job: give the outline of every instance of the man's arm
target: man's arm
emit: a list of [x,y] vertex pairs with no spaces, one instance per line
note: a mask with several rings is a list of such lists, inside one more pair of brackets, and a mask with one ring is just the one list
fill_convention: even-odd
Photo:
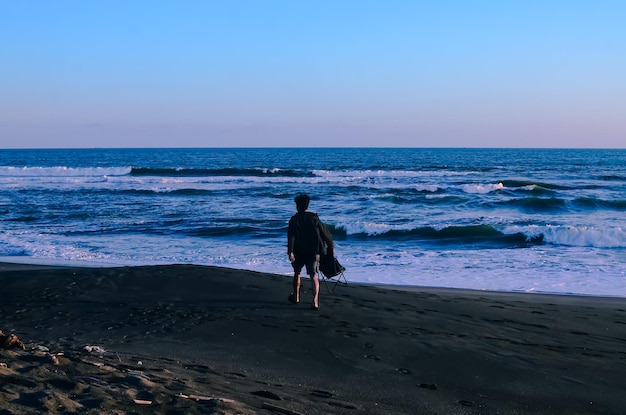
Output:
[[288,232],[288,239],[287,254],[290,255],[292,254],[294,249],[296,236],[293,222],[293,218],[289,221]]
[[332,235],[328,229],[328,227],[320,220],[318,226],[321,238],[326,243],[327,247],[331,254],[334,252],[334,244],[333,240]]

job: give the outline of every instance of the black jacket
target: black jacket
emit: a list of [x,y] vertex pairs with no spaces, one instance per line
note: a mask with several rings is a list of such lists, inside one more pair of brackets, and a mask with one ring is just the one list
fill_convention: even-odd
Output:
[[307,211],[305,212],[299,212],[292,216],[289,221],[288,234],[288,254],[294,253],[294,255],[304,259],[313,258],[317,254],[321,254],[326,252],[326,244],[329,249],[333,249],[333,241],[332,236],[325,225],[322,223],[317,214]]

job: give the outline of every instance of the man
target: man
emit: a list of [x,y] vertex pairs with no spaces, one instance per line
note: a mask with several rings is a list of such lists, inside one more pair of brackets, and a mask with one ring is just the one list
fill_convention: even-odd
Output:
[[290,218],[288,229],[288,255],[294,269],[293,286],[293,292],[289,297],[289,301],[297,304],[300,300],[300,271],[304,265],[311,279],[314,296],[312,306],[314,310],[319,310],[319,285],[318,274],[320,255],[328,249],[332,255],[334,249],[332,237],[326,226],[322,223],[317,214],[307,211],[311,197],[305,194],[300,194],[294,200],[298,212]]

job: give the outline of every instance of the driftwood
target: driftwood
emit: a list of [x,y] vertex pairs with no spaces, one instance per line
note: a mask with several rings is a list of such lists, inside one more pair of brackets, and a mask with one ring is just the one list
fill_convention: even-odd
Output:
[[0,348],[6,349],[13,348],[19,348],[25,351],[25,347],[21,340],[13,333],[6,335],[0,329]]

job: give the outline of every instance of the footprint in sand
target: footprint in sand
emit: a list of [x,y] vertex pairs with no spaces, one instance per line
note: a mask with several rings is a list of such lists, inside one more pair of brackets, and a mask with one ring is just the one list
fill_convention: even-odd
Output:
[[271,399],[277,401],[281,401],[282,399],[281,397],[270,391],[262,390],[260,391],[254,391],[250,393],[255,396]]
[[331,392],[320,390],[313,390],[311,393],[311,395],[318,397],[325,398],[329,398],[333,397],[333,394]]

